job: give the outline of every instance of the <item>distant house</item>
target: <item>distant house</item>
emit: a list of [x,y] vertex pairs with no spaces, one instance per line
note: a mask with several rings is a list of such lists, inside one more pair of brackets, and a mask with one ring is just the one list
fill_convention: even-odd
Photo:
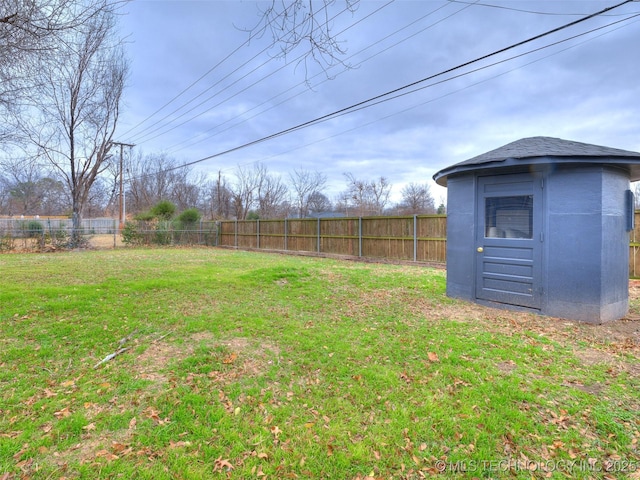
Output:
[[341,218],[346,217],[346,215],[340,212],[333,212],[329,211],[327,212],[311,212],[305,217],[308,218]]
[[633,229],[634,203],[629,182],[640,179],[640,153],[547,137],[535,137],[522,139],[444,169],[433,175],[437,184],[448,187],[447,256],[447,295],[497,307],[522,309],[547,315],[596,323],[619,319],[628,312],[629,230]]

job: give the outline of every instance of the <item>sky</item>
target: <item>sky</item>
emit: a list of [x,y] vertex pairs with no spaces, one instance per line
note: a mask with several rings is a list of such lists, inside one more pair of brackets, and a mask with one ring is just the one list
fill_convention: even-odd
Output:
[[[178,165],[194,162],[190,170],[216,178],[219,171],[232,182],[237,168],[250,168],[259,163],[286,181],[294,169],[320,172],[328,177],[325,193],[333,201],[347,186],[345,173],[369,182],[383,176],[393,185],[391,200],[400,201],[402,188],[410,183],[427,183],[437,204],[446,200],[446,190],[431,179],[438,170],[525,137],[548,136],[640,152],[640,15],[640,1],[632,2],[598,16],[489,57],[484,57],[622,2],[618,1],[508,0],[361,0],[354,11],[347,10],[345,0],[337,0],[324,11],[322,1],[312,1],[317,16],[325,14],[342,51],[334,65],[320,64],[303,55],[309,51],[305,43],[282,57],[282,43],[275,43],[269,30],[260,35],[255,28],[269,2],[238,0],[136,0],[124,6],[119,23],[131,65],[116,141],[135,144],[134,151],[146,154],[165,153]],[[254,142],[412,84],[391,98],[352,111],[264,141]]]

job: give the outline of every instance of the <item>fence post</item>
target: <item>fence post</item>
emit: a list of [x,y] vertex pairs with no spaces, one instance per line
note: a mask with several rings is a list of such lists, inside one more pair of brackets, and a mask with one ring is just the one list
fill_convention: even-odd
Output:
[[414,215],[413,218],[413,261],[416,262],[417,260],[417,249],[418,245],[417,228],[417,215]]
[[235,222],[235,227],[234,240],[235,248],[238,248],[238,220],[236,217]]
[[362,217],[359,217],[358,220],[358,229],[359,247],[359,251],[358,256],[361,257],[362,257]]
[[287,237],[288,231],[288,225],[287,218],[285,218],[284,221],[284,250],[287,251],[288,249],[288,235]]
[[114,249],[116,248],[117,244],[117,233],[116,222],[114,218],[113,221],[113,226],[112,226],[114,234]]
[[257,244],[257,248],[260,249],[260,220],[258,219],[256,219],[256,226]]
[[320,217],[318,217],[317,220],[317,252],[320,253],[321,249],[321,241],[320,222]]

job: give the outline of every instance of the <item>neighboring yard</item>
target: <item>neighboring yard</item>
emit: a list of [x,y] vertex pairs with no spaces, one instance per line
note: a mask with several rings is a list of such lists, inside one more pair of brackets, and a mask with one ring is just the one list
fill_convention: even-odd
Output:
[[[602,326],[490,309],[445,297],[445,271],[417,266],[369,264],[336,260],[201,248],[197,249],[125,249],[44,254],[0,255],[0,480],[97,478],[150,479],[250,478],[415,479],[436,475],[442,478],[640,478],[640,284],[632,283],[629,318]],[[119,355],[99,363],[115,351]]]

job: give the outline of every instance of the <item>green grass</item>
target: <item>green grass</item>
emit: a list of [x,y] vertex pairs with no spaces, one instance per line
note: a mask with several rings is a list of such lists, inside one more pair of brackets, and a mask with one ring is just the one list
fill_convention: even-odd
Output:
[[[454,300],[445,296],[445,271],[417,266],[363,264],[336,260],[207,249],[126,249],[43,255],[2,255],[0,264],[0,478],[76,479],[81,478],[171,479],[236,478],[416,479],[436,474],[443,478],[631,478],[640,467],[639,434],[640,386],[637,342],[604,335],[607,328],[486,308]],[[96,364],[122,347],[129,349],[95,368]]]

